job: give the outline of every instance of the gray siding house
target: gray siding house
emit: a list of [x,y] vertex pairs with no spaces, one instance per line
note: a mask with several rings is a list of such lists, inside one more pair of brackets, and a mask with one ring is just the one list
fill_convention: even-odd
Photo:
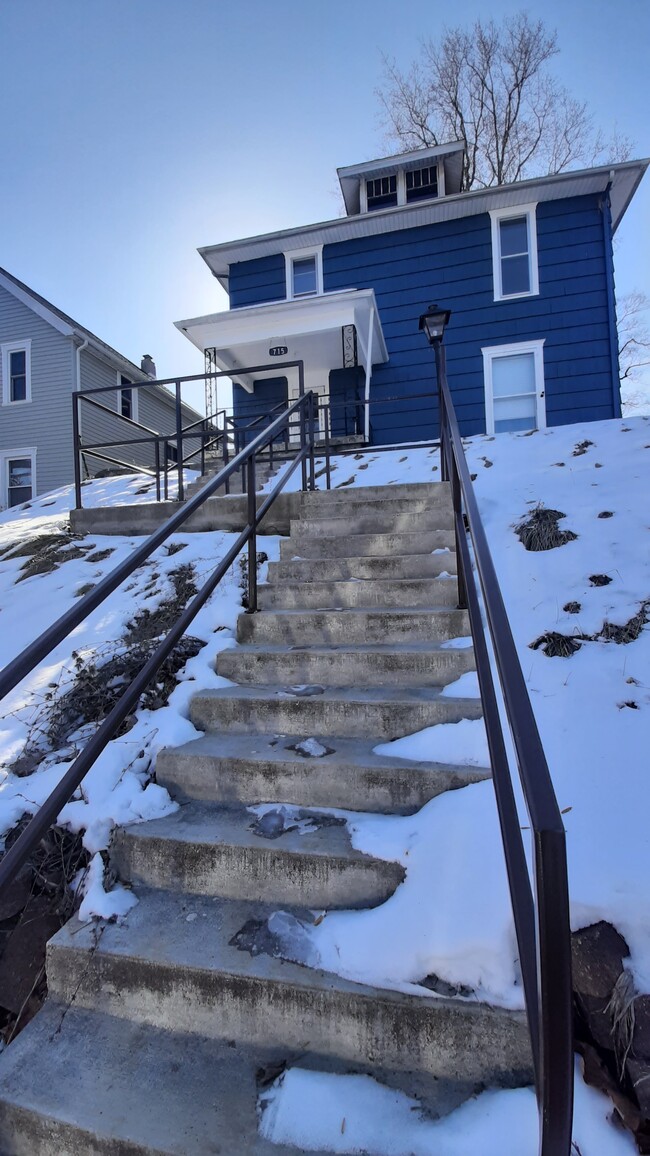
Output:
[[[164,387],[155,385],[129,390],[129,384],[151,380],[148,374],[9,273],[0,268],[0,510],[13,506],[73,481],[72,394],[74,390],[113,386],[115,390],[97,398],[114,413],[107,414],[82,401],[80,406],[81,436],[84,444],[132,438],[139,433],[126,419],[130,418],[161,434],[175,432],[175,399]],[[133,465],[152,469],[154,458],[152,445],[129,447],[125,445],[106,452]],[[85,454],[83,460],[85,477],[111,468],[105,461]],[[189,425],[202,417],[190,407],[183,405],[183,425]]]

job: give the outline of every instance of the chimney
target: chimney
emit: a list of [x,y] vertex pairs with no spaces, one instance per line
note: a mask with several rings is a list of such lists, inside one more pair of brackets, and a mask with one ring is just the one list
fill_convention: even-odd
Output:
[[157,375],[156,366],[150,354],[143,355],[141,362],[141,370],[149,376],[155,379]]

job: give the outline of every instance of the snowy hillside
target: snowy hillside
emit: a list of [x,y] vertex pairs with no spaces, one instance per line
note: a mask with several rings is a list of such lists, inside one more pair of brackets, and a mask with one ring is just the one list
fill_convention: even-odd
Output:
[[[650,991],[650,840],[647,833],[650,789],[646,768],[650,731],[650,527],[646,495],[650,464],[650,417],[469,440],[465,446],[516,643],[567,829],[572,928],[607,919],[621,931],[631,948],[631,967],[638,991]],[[522,1006],[514,933],[491,782],[481,782],[435,798],[416,815],[407,817],[346,815],[357,848],[403,863],[407,877],[391,899],[370,911],[332,911],[314,925],[283,920],[287,956],[355,978],[436,998],[420,980],[433,974],[465,998]],[[178,593],[179,567],[199,586],[234,536],[180,532],[3,703],[0,721],[0,837],[44,799],[94,725],[87,721],[57,745],[46,725],[52,702],[63,701],[82,663],[101,665],[124,652],[139,610],[155,612]],[[502,1153],[504,1131],[511,1136],[517,1156],[535,1153],[535,1110],[532,1092],[488,1093],[441,1123],[420,1120],[410,1099],[355,1077],[328,1077],[294,1071],[267,1093],[263,1126],[274,1139],[344,1152],[460,1154],[476,1134],[476,1151]],[[122,912],[134,899],[123,889],[104,894],[98,852],[108,845],[112,825],[164,814],[176,806],[151,779],[156,751],[197,734],[186,715],[194,686],[224,686],[212,667],[218,650],[233,644],[233,630],[241,604],[240,571],[237,564],[189,631],[203,645],[172,675],[173,689],[167,706],[155,701],[138,712],[131,729],[111,744],[60,819],[85,833],[86,848],[95,855],[84,914]],[[0,664],[4,664],[133,548],[137,539],[94,536],[75,542],[65,532],[70,493],[67,488],[0,517]],[[358,453],[333,460],[333,488],[437,480],[438,454],[424,449]],[[481,723],[443,724],[387,745],[393,755],[486,765],[487,752]],[[582,1156],[625,1156],[635,1145],[608,1125],[609,1101],[578,1084],[575,1138]],[[95,481],[83,489],[86,506],[155,499],[149,478]],[[554,532],[558,546],[542,551],[527,550],[516,531],[523,523]],[[464,675],[446,694],[475,695],[476,677]],[[262,538],[258,547],[276,559],[277,538]]]

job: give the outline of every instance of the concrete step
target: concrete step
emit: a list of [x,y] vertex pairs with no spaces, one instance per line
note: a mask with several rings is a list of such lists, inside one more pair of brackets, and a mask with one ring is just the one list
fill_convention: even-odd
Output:
[[444,608],[393,610],[278,610],[239,615],[237,626],[237,640],[241,643],[268,643],[290,645],[323,645],[390,644],[410,641],[419,642],[440,642],[457,637],[470,636],[469,619],[466,611]]
[[299,520],[291,523],[291,536],[322,535],[331,537],[342,534],[350,536],[384,534],[416,534],[424,532],[443,531],[453,532],[453,515],[451,509],[443,508],[428,509],[420,513],[407,510],[403,512],[392,512],[390,508],[378,507],[370,510],[364,506],[356,513],[341,512],[341,516],[331,516],[328,508],[317,516],[306,517],[302,514]]
[[302,505],[307,508],[325,506],[334,503],[349,503],[380,501],[390,501],[402,499],[413,499],[417,501],[438,502],[451,502],[451,487],[449,482],[408,483],[398,483],[391,485],[357,486],[336,487],[336,475],[332,474],[334,486],[331,490],[320,489],[306,493],[302,496]]
[[315,684],[343,686],[444,686],[475,667],[473,648],[455,649],[444,648],[434,643],[404,643],[400,645],[371,645],[319,647],[253,646],[234,647],[221,651],[217,658],[217,673],[239,684],[273,684],[288,685]]
[[439,553],[397,556],[319,559],[275,562],[269,563],[268,582],[297,581],[304,583],[315,581],[337,581],[353,579],[400,579],[434,577],[443,572],[456,573],[457,563],[455,551],[446,550]]
[[286,582],[260,585],[258,592],[258,604],[263,609],[284,608],[288,609],[401,608],[440,606],[458,606],[458,587],[456,576],[418,579],[370,579],[366,580],[356,579],[332,582],[314,581],[306,584]]
[[[189,803],[168,817],[122,828],[116,832],[111,856],[120,877],[134,884],[137,891],[140,886],[171,890],[178,889],[190,894],[245,900],[253,895],[261,901],[290,906],[364,908],[373,907],[389,898],[405,877],[402,866],[358,852],[352,847],[346,823],[328,825],[308,831],[288,830],[272,839],[254,832],[257,815],[243,809],[229,809],[213,804]],[[317,823],[318,815],[310,811]]]
[[208,734],[177,748],[167,748],[158,753],[156,764],[156,780],[178,800],[193,799],[230,805],[272,802],[308,807],[334,807],[368,812],[410,814],[438,795],[490,777],[490,769],[425,762],[410,763],[406,760],[374,754],[375,738],[352,739],[340,736],[298,736],[316,738],[329,752],[319,757],[306,757],[294,749],[298,739],[273,735],[220,733]]
[[213,1156],[219,1152],[226,1156],[296,1156],[296,1149],[263,1141],[257,1130],[258,1074],[276,1069],[290,1058],[286,1050],[234,1048],[230,1042],[164,1031],[147,1025],[47,1001],[45,1006],[0,1058],[0,1150],[4,1156]]
[[[524,1013],[493,1008],[475,1001],[432,996],[425,988],[421,996],[357,984],[332,974],[260,953],[251,954],[230,943],[250,920],[264,921],[274,909],[255,903],[238,903],[160,891],[140,891],[140,901],[121,924],[106,924],[98,938],[96,928],[73,918],[48,944],[48,982],[50,994],[61,1002],[162,1029],[212,1039],[236,1041],[250,1047],[302,1050],[386,1069],[420,1070],[462,1086],[469,1092],[481,1085],[530,1083],[531,1074],[530,1046]],[[311,913],[304,911],[303,919],[313,920]]]
[[304,559],[355,558],[369,556],[381,557],[411,554],[428,554],[437,549],[444,548],[455,549],[455,539],[453,530],[444,529],[432,530],[425,529],[418,532],[346,534],[336,533],[332,535],[325,532],[321,527],[311,534],[302,532],[302,523],[292,521],[290,537],[280,542],[280,560],[285,561]]
[[275,733],[281,735],[337,735],[360,738],[372,735],[377,742],[391,740],[442,722],[454,722],[482,717],[481,700],[445,697],[435,688],[328,688],[321,693],[304,697],[297,696],[276,686],[235,686],[198,692],[190,703],[190,718],[197,729],[207,731],[227,731],[231,733]]
[[302,501],[300,514],[301,520],[314,521],[324,518],[340,521],[341,518],[354,518],[365,515],[382,516],[391,519],[407,514],[417,515],[423,518],[429,515],[447,516],[451,525],[453,512],[451,502],[446,492],[433,498],[376,498],[353,501],[337,501],[335,495],[330,493],[329,500],[314,504]]

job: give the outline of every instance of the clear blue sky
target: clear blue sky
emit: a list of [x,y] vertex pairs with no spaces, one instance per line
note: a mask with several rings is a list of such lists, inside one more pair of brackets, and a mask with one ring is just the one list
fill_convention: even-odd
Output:
[[[5,174],[0,191],[1,264],[137,363],[144,351],[154,355],[160,375],[200,372],[203,359],[173,327],[174,320],[227,307],[227,299],[195,250],[199,246],[334,217],[339,213],[335,169],[385,152],[375,92],[381,78],[381,52],[388,52],[404,67],[416,55],[420,36],[435,36],[437,23],[466,23],[486,12],[481,0],[458,0],[452,5],[418,0],[57,0],[0,0],[0,101]],[[636,142],[635,157],[650,154],[650,0],[530,0],[527,11],[557,29],[562,52],[554,67],[560,79],[591,106],[596,121],[607,131],[617,125]],[[615,258],[619,293],[637,287],[650,293],[650,175],[621,225]],[[496,20],[523,7],[514,0],[491,0],[490,13]]]

